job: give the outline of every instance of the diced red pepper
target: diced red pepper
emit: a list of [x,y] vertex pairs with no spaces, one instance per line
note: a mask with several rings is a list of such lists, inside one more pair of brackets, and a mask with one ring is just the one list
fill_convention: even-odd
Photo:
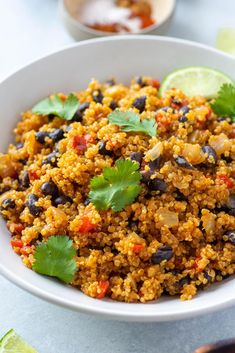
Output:
[[192,266],[192,268],[196,269],[198,273],[199,272],[202,272],[204,270],[199,267],[199,262],[202,258],[203,257],[199,257],[197,258],[196,258]]
[[33,181],[39,179],[39,177],[36,171],[32,170],[31,170],[28,172],[30,181]]
[[160,81],[156,79],[150,79],[152,80],[148,81],[148,84],[153,87],[157,89],[161,88],[160,87]]
[[9,230],[13,235],[16,234],[21,235],[21,234],[25,227],[24,226],[22,223],[11,223],[7,226]]
[[14,247],[22,248],[23,246],[23,242],[21,240],[15,239],[16,240],[11,240],[11,246]]
[[84,153],[82,152],[86,151],[87,145],[87,138],[83,136],[81,136],[75,135],[74,137],[73,135],[73,140],[72,144],[74,149],[75,149],[80,153]]
[[99,284],[100,289],[100,293],[98,294],[97,294],[96,298],[99,299],[100,299],[104,298],[108,290],[109,286],[109,281],[100,281]]
[[205,118],[206,118],[206,121],[209,120],[212,114],[212,110],[209,106],[208,108],[208,112]]
[[84,216],[82,219],[82,223],[79,228],[78,231],[81,233],[87,233],[95,230],[97,226],[94,224],[92,224],[89,218],[90,217]]
[[135,244],[133,247],[133,251],[134,253],[138,253],[142,251],[145,247],[145,245],[143,244]]
[[32,250],[31,246],[23,246],[20,251],[22,255],[24,255],[28,256],[32,251]]
[[227,188],[230,189],[234,187],[234,182],[226,175],[221,174],[221,175],[218,176],[221,181],[226,184]]

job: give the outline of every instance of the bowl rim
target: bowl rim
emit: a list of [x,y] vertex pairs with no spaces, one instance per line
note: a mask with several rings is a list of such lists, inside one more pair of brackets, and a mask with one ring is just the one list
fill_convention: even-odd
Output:
[[[67,16],[67,17],[74,27],[75,26],[80,31],[86,32],[88,34],[99,37],[102,36],[118,36],[121,34],[119,33],[115,33],[111,32],[92,29],[92,28],[87,26],[81,22],[75,19],[69,12],[67,8],[64,0],[59,0],[58,6],[60,14]],[[176,7],[176,0],[170,0],[172,1],[172,5],[166,17],[163,19],[152,25],[140,30],[137,32],[133,32],[133,34],[123,34],[127,36],[130,35],[137,35],[149,33],[159,28],[169,20],[173,15],[175,11]]]
[[[110,307],[100,309],[99,305],[81,304],[78,302],[75,303],[63,297],[60,297],[43,289],[31,284],[30,282],[21,277],[19,277],[13,272],[3,265],[0,257],[0,275],[2,275],[16,285],[21,288],[40,298],[57,305],[84,313],[98,315],[107,318],[115,319],[119,320],[149,322],[153,321],[157,322],[166,321],[173,321],[197,316],[228,307],[235,303],[235,293],[234,297],[226,298],[221,298],[215,302],[208,302],[200,308],[192,306],[187,308],[184,312],[175,312],[170,314],[167,312],[140,313],[137,311],[126,314],[125,312],[125,303],[123,303],[124,307],[124,310],[120,310],[116,308],[111,309]],[[55,50],[34,60],[29,61],[28,63],[15,70],[0,81],[0,85],[9,80],[17,73],[39,62],[44,59],[55,56],[60,53],[76,47],[83,47],[98,43],[118,41],[131,41],[135,40],[144,41],[151,41],[172,43],[176,43],[203,49],[207,51],[218,55],[227,59],[234,60],[235,65],[235,60],[233,56],[222,52],[207,45],[187,40],[169,37],[146,35],[148,36],[136,35],[124,35],[122,36],[113,36],[91,39],[77,43],[76,42],[65,46],[58,50]],[[137,305],[148,305],[147,303],[145,304],[134,304]]]

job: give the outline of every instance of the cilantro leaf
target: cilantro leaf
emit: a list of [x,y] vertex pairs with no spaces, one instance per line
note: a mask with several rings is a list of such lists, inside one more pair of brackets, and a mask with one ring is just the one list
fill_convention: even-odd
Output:
[[56,277],[62,281],[69,283],[73,280],[77,267],[76,262],[74,259],[76,252],[72,242],[68,236],[51,236],[46,243],[42,243],[37,246],[34,255],[35,261],[33,265],[33,270],[41,274]]
[[234,123],[235,121],[235,86],[231,84],[225,84],[220,88],[217,99],[215,101],[211,106],[213,110],[216,114],[221,115],[227,116],[231,118]]
[[37,114],[46,115],[52,114],[57,116],[66,120],[71,120],[74,116],[77,110],[78,110],[79,104],[78,98],[72,93],[71,93],[65,101],[65,102],[57,95],[56,95],[51,98],[47,98],[41,101],[33,107],[32,112]]
[[115,166],[106,168],[103,171],[103,175],[96,177],[92,179],[90,184],[91,190],[89,194],[89,198],[98,210],[106,210],[111,207],[113,211],[120,211],[126,206],[132,203],[141,191],[140,182],[141,178],[141,174],[138,170],[139,164],[130,160],[118,160],[115,164]]
[[142,132],[152,137],[156,136],[157,130],[157,125],[154,118],[141,120],[139,114],[136,113],[132,111],[126,111],[124,112],[119,110],[115,110],[115,111],[109,114],[108,117],[110,123],[117,125],[121,127],[122,127],[122,131],[129,132],[131,131]]

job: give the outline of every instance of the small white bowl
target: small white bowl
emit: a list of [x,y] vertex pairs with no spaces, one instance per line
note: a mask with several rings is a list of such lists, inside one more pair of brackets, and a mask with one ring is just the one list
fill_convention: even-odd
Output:
[[[66,28],[73,38],[77,40],[81,40],[104,36],[117,35],[121,35],[117,33],[111,33],[103,31],[95,30],[87,26],[82,23],[72,14],[74,12],[71,9],[79,7],[83,0],[59,0],[59,13]],[[161,35],[165,34],[169,27],[174,11],[176,3],[176,0],[152,0],[153,14],[153,18],[156,20],[156,24],[139,31],[138,34],[152,34]]]
[[[128,83],[132,77],[141,75],[154,77],[161,80],[173,70],[188,66],[208,66],[224,72],[235,80],[235,60],[230,56],[209,47],[191,42],[164,37],[144,36],[117,36],[113,37],[103,38],[78,43],[34,62],[13,74],[0,84],[0,151],[5,151],[11,139],[13,129],[20,118],[20,112],[27,110],[40,100],[53,92],[68,92],[84,89],[92,77],[102,81],[115,76],[119,82]],[[133,304],[118,302],[110,300],[101,300],[90,298],[78,290],[47,277],[38,274],[30,270],[23,265],[19,256],[14,253],[10,245],[10,236],[4,220],[0,218],[0,273],[13,282],[24,289],[50,302],[85,313],[91,313],[110,318],[132,321],[168,321],[192,317],[235,304],[235,281],[234,277],[213,285],[205,291],[201,291],[193,300],[181,302],[178,297],[162,297],[159,301],[143,304]]]

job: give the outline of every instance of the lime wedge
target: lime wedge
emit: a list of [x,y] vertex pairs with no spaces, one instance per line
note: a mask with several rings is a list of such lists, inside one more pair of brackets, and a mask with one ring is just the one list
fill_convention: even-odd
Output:
[[176,88],[182,90],[186,95],[191,96],[203,96],[209,99],[211,98],[215,98],[221,86],[226,83],[234,83],[231,79],[223,73],[216,70],[205,67],[186,67],[188,68],[181,69],[174,71],[165,78],[162,83],[160,90],[160,96],[165,91],[172,88]]
[[216,47],[221,50],[225,52],[230,54],[235,55],[235,28],[221,28],[218,32],[216,42]]
[[30,346],[18,335],[17,335],[13,329],[12,329],[6,333],[3,337],[0,342],[0,353],[38,353],[35,349]]

